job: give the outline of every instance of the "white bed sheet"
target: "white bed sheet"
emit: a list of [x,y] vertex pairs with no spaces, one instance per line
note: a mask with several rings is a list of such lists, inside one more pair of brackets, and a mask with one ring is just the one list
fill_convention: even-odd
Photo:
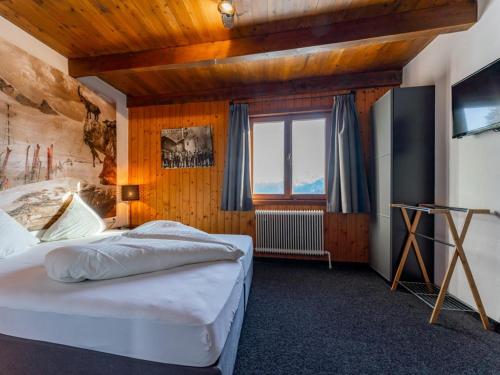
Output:
[[199,367],[209,366],[216,362],[223,348],[243,290],[244,276],[250,265],[253,248],[250,237],[242,236],[219,235],[217,236],[231,242],[247,253],[240,262],[214,262],[190,265],[168,270],[117,279],[69,284],[59,283],[48,278],[43,267],[45,253],[59,246],[93,241],[107,236],[118,235],[118,231],[109,231],[83,240],[61,241],[37,245],[27,252],[0,262],[0,333],[18,337],[55,343],[158,362]]

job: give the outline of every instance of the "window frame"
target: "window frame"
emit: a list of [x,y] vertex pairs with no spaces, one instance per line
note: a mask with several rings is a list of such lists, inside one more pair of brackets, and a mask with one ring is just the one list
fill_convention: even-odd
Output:
[[[292,175],[293,171],[292,167],[293,153],[292,144],[293,140],[292,129],[292,122],[295,120],[304,120],[325,118],[325,159],[327,156],[327,135],[329,134],[331,114],[328,110],[323,111],[307,112],[293,112],[271,115],[256,115],[250,116],[251,167],[251,180],[252,198],[254,205],[285,204],[324,205],[326,202],[326,194],[292,194],[292,184],[293,180]],[[254,163],[253,164],[254,146],[253,138],[254,124],[257,122],[278,122],[283,120],[284,124],[284,194],[257,194],[253,193]],[[326,189],[326,159],[325,161],[325,191]]]

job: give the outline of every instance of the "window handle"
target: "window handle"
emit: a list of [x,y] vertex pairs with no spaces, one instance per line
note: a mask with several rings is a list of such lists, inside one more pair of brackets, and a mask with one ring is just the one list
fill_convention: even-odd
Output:
[[291,153],[288,153],[287,158],[288,161],[292,160],[291,159]]

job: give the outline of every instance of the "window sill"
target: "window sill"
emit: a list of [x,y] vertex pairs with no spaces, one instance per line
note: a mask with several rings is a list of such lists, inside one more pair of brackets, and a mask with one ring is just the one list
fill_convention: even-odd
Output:
[[326,199],[318,198],[312,198],[290,199],[284,199],[262,198],[253,198],[253,202],[254,206],[278,205],[298,205],[321,206],[326,206]]

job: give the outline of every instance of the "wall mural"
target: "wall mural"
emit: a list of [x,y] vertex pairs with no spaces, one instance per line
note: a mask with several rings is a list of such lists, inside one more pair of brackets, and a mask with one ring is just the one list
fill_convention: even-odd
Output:
[[116,107],[88,89],[76,80],[55,69],[0,38],[0,207],[21,223],[31,230],[43,229],[61,209],[63,197],[69,192],[80,191],[80,196],[103,217],[113,217],[116,213]]

